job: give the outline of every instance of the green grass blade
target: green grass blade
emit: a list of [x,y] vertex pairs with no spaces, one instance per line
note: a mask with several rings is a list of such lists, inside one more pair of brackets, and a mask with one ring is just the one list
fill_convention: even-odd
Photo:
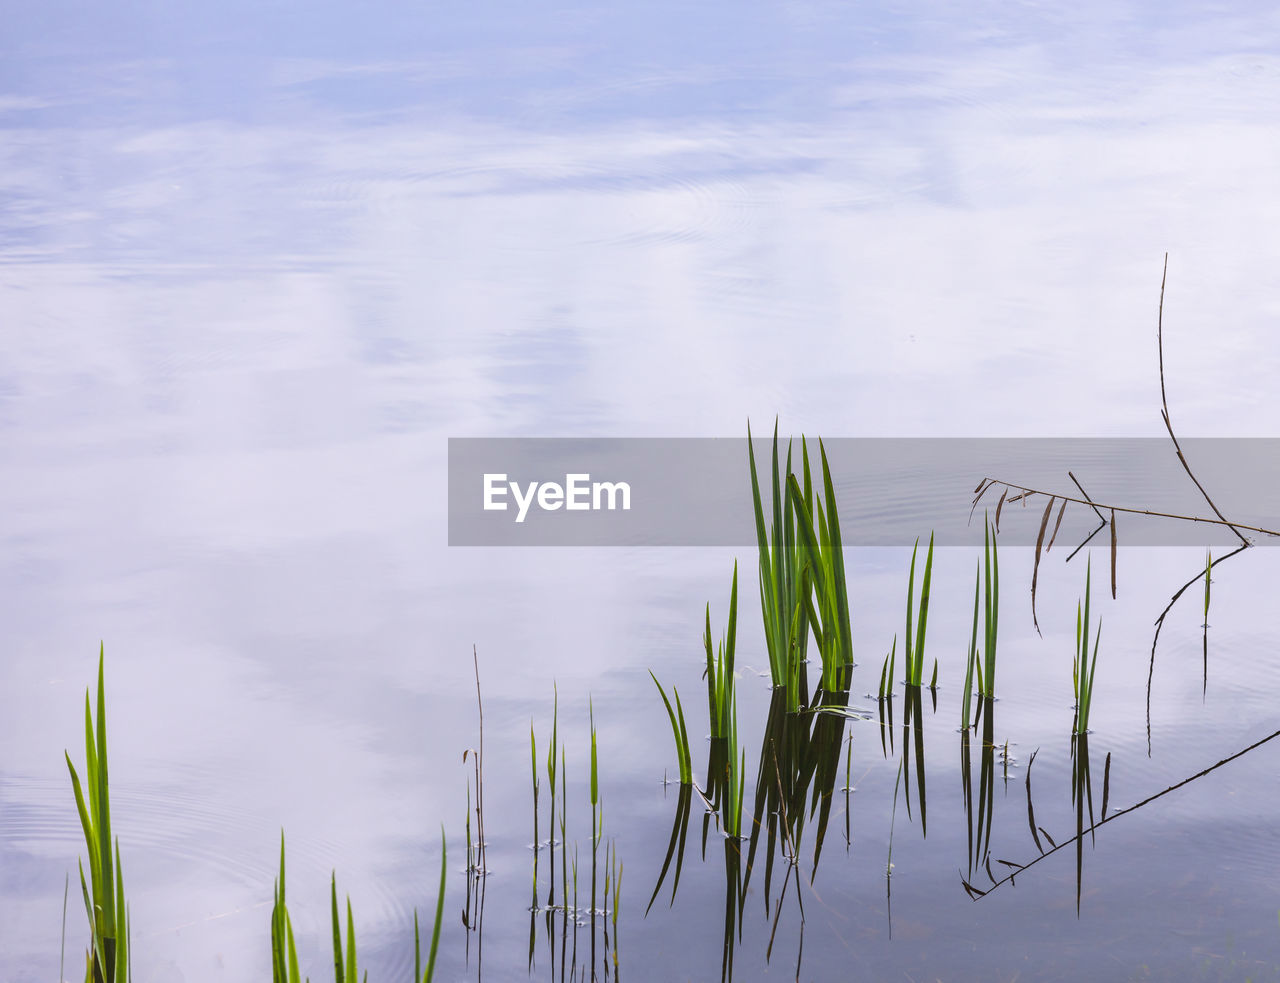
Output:
[[129,973],[129,942],[127,913],[123,887],[122,866],[120,862],[118,839],[115,845],[114,867],[115,877],[115,892],[116,934],[114,956],[115,965],[114,980],[118,983],[128,983]]
[[735,558],[732,583],[728,622],[725,639],[725,664],[726,676],[729,680],[734,678],[738,587],[738,566]]
[[356,938],[354,926],[352,907],[349,896],[347,902],[347,951],[346,980],[354,983],[358,976],[356,946]]
[[[650,675],[658,689],[668,714],[676,746],[681,785],[689,785],[692,779],[690,755],[682,710],[678,722],[677,716],[670,703],[661,684],[650,669]],[[674,691],[678,705],[679,703],[678,691]]]
[[97,690],[96,765],[99,793],[97,807],[96,828],[101,867],[102,889],[100,900],[103,904],[104,936],[113,941],[117,938],[115,898],[112,858],[112,843],[109,800],[104,669],[104,646],[100,642],[100,653]]
[[343,951],[340,928],[339,911],[336,889],[336,871],[331,876],[331,909],[332,937],[335,983],[345,983]]
[[446,862],[446,846],[444,829],[442,824],[441,831],[441,864],[435,917],[426,970],[421,979],[421,983],[432,983],[433,976],[439,945],[444,907],[447,869]]
[[961,717],[962,731],[969,728],[972,702],[974,669],[978,658],[978,633],[981,574],[981,563],[976,565],[975,575],[974,608],[970,643],[966,658],[966,669]]
[[717,688],[717,677],[714,647],[711,628],[710,613],[710,603],[705,608],[704,644],[706,664],[705,675],[707,686],[709,725],[712,738],[718,737],[720,733],[719,706]]
[[819,439],[819,445],[823,467],[824,491],[829,515],[830,563],[833,574],[837,616],[841,642],[841,667],[853,665],[851,619],[848,604],[848,595],[841,534],[833,484],[823,443]]
[[910,567],[907,600],[905,638],[904,653],[906,657],[904,669],[904,682],[908,685],[918,685],[919,675],[915,670],[915,658],[913,646],[913,603],[915,566],[919,540],[917,538],[914,544]]
[[589,702],[591,744],[590,755],[590,801],[594,809],[598,802],[599,797],[598,776],[597,741],[597,736],[593,720],[593,705]]
[[[928,613],[931,590],[931,575],[934,545],[934,536],[931,531],[929,546],[927,553],[921,591],[916,637],[916,661],[919,672],[917,678],[922,674],[923,670]],[[936,670],[934,679],[936,683]]]

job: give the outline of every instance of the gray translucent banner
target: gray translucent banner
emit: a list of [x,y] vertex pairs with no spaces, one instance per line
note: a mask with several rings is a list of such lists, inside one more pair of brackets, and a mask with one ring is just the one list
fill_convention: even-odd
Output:
[[[1217,519],[1216,515],[1187,474],[1168,439],[948,439],[850,438],[825,441],[846,546],[906,546],[932,532],[941,547],[981,543],[983,511],[994,518],[1004,487],[989,487],[970,519],[975,491],[984,479],[997,479],[1039,492],[1016,502],[1017,489],[1007,491],[1000,522],[1001,543],[1034,546],[1050,496],[1091,497],[1108,519],[1116,507],[1116,530],[1120,546],[1225,546],[1239,541],[1223,526],[1120,511],[1131,509]],[[449,440],[449,545],[458,546],[755,546],[756,538],[746,438],[454,438]],[[1183,439],[1187,461],[1222,513],[1234,523],[1280,531],[1280,439]],[[1074,549],[1100,522],[1088,504],[1068,503],[1057,541]],[[754,444],[766,513],[770,508],[772,441],[757,437]],[[808,443],[815,487],[821,490],[822,474],[817,443]],[[1245,529],[1245,536],[1261,545],[1280,542],[1276,537]],[[800,440],[792,442],[792,469],[800,471]],[[1062,497],[1054,503],[1045,540],[1055,526]],[[781,441],[780,456],[785,470],[786,442]]]

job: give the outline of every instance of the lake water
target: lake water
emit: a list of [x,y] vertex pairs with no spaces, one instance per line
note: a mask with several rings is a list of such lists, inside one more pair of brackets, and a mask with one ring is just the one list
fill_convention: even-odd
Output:
[[[568,772],[568,841],[589,853],[589,704],[598,730],[604,827],[624,867],[616,945],[618,979],[708,980],[725,971],[726,851],[695,803],[679,888],[670,904],[670,876],[646,918],[678,805],[672,736],[647,670],[685,694],[697,774],[705,769],[701,636],[705,603],[723,626],[733,559],[740,563],[739,715],[751,813],[769,698],[753,548],[451,548],[446,544],[449,437],[745,437],[746,422],[825,437],[1163,437],[1155,327],[1166,250],[1165,372],[1173,423],[1182,437],[1269,437],[1279,434],[1279,24],[1270,8],[1090,4],[921,10],[808,3],[697,8],[661,3],[608,11],[587,6],[408,12],[395,5],[262,12],[257,6],[8,9],[0,97],[0,977],[19,982],[57,978],[65,879],[84,850],[62,751],[82,762],[83,696],[105,642],[113,796],[139,982],[265,979],[280,830],[288,839],[290,904],[306,973],[326,976],[330,871],[351,899],[371,981],[410,974],[413,912],[433,906],[442,822],[450,849],[439,979],[567,977],[561,941],[538,916],[529,960],[532,818],[528,726],[546,754],[555,685]],[[988,872],[973,869],[958,729],[975,541],[936,556],[928,647],[940,662],[937,712],[923,696],[927,828],[911,781],[898,785],[904,693],[898,686],[894,753],[883,751],[874,698],[884,654],[902,627],[910,545],[848,552],[856,661],[850,703],[873,716],[847,722],[839,774],[817,873],[811,824],[769,948],[785,861],[776,866],[769,903],[754,869],[731,950],[733,978],[1268,979],[1280,976],[1280,816],[1274,740],[1098,829],[1061,849],[974,901],[1005,874],[1074,836],[1071,653],[1084,572],[1059,544],[1038,570],[1038,635],[1030,612],[1031,549],[1005,550]],[[1276,552],[1253,549],[1215,568],[1206,686],[1198,585],[1165,620],[1146,707],[1153,620],[1204,563],[1204,549],[1120,549],[1118,600],[1110,600],[1104,537],[1092,602],[1104,621],[1089,749],[1094,811],[1126,809],[1276,732]],[[487,862],[483,932],[464,929],[468,750],[479,742],[472,645],[484,695]],[[73,882],[67,921],[67,978],[74,978],[87,930]],[[578,927],[578,974],[591,943]]]

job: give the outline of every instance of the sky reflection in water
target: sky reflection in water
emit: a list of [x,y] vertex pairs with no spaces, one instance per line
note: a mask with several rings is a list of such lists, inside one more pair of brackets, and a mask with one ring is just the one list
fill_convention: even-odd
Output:
[[[492,842],[487,957],[496,974],[524,961],[527,942],[527,718],[546,730],[555,677],[570,745],[570,795],[584,802],[586,694],[598,709],[608,827],[626,865],[619,961],[676,952],[670,975],[712,978],[721,965],[724,871],[687,860],[675,909],[637,917],[657,877],[676,801],[654,783],[673,760],[647,667],[697,697],[702,604],[724,596],[733,553],[723,550],[450,551],[444,544],[447,436],[740,436],[748,418],[830,436],[1161,436],[1153,331],[1161,260],[1171,252],[1165,320],[1169,401],[1182,435],[1273,436],[1277,428],[1277,76],[1275,13],[1143,6],[908,12],[815,4],[444,12],[263,10],[243,4],[193,10],[9,6],[0,77],[0,535],[0,620],[7,628],[0,682],[0,974],[20,981],[54,976],[63,874],[74,865],[78,836],[60,750],[78,746],[80,700],[98,638],[106,639],[115,797],[142,980],[248,979],[265,969],[267,909],[279,826],[288,830],[296,924],[318,974],[324,966],[328,869],[351,891],[373,978],[404,967],[409,908],[429,903],[437,822],[459,843],[466,781],[460,751],[474,741],[469,651],[477,643],[486,690],[489,800]],[[943,666],[938,715],[925,709],[930,835],[896,814],[893,946],[888,945],[883,876],[896,769],[865,722],[855,722],[850,859],[829,836],[816,901],[806,897],[805,972],[990,969],[1204,964],[1204,976],[1274,972],[1280,953],[1271,883],[1277,857],[1271,745],[1099,833],[1086,849],[1079,921],[1073,858],[1049,861],[971,906],[955,873],[968,854],[954,732],[972,555],[939,555],[931,633]],[[1270,551],[1236,558],[1215,587],[1209,695],[1201,702],[1199,621],[1188,607],[1165,629],[1153,696],[1153,757],[1146,759],[1145,684],[1151,620],[1201,559],[1154,550],[1121,554],[1121,600],[1105,603],[1091,776],[1111,751],[1111,808],[1126,807],[1272,731]],[[1070,615],[1082,578],[1055,558],[1040,569],[1041,641],[1025,610],[1031,558],[1009,551],[998,736],[1033,766],[1037,816],[1051,833],[1071,828]],[[900,614],[906,554],[874,549],[853,556],[857,696],[870,691]],[[997,785],[992,851],[1018,864],[1035,855],[1021,791],[1025,764]],[[752,775],[768,692],[744,674],[740,708]],[[744,589],[739,664],[765,666],[753,590]],[[734,964],[740,980],[760,974],[767,937],[748,930]],[[784,914],[777,951],[796,952],[796,920]],[[444,966],[452,973],[463,956],[456,921]],[[73,903],[68,949],[82,944]],[[766,924],[754,893],[747,925]],[[448,912],[464,904],[455,875]]]

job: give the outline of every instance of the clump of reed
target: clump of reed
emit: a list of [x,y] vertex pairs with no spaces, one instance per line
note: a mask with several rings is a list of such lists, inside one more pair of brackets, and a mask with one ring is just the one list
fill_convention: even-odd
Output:
[[[578,901],[579,876],[578,845],[574,844],[571,857],[567,834],[567,748],[558,735],[558,690],[553,707],[552,733],[546,759],[546,777],[551,789],[550,884],[544,904],[538,904],[538,882],[541,844],[534,841],[533,902],[530,907],[529,967],[533,966],[536,944],[536,915],[545,914],[547,935],[554,959],[555,952],[554,915],[561,915],[560,931],[562,970],[568,957],[569,931],[572,924],[573,966],[577,967],[577,930],[585,921],[590,923],[591,965],[596,966],[596,924],[598,919],[604,919],[605,958],[617,964],[617,914],[620,903],[622,864],[617,855],[616,841],[604,838],[604,810],[600,779],[599,740],[594,721],[594,705],[589,700],[589,764],[587,792],[591,813],[591,836],[590,907],[580,909]],[[535,836],[540,827],[537,812],[540,785],[536,736],[531,725],[530,746],[533,772]],[[558,846],[560,854],[558,889],[555,854]],[[612,946],[609,935],[610,923],[614,930]],[[599,849],[603,845],[605,850],[602,864]],[[599,896],[603,871],[603,898]]]
[[[272,983],[303,983],[291,919],[286,902],[286,879],[285,838],[282,830],[281,839],[279,876],[275,883],[271,925]],[[334,872],[331,876],[331,919],[335,983],[367,983],[367,972],[362,976],[358,973],[356,938],[353,911],[349,895],[346,906],[346,937],[344,941]],[[442,925],[447,869],[445,834],[441,829],[441,863],[435,917],[425,969],[422,964],[421,940],[418,913],[414,909],[414,983],[432,983]]]
[[759,558],[761,604],[773,686],[785,690],[788,712],[796,712],[806,700],[807,684],[804,668],[810,631],[819,650],[822,668],[821,687],[830,693],[847,689],[853,661],[851,623],[837,504],[824,445],[818,440],[823,470],[823,498],[815,497],[806,442],[802,438],[800,475],[792,471],[791,444],[787,450],[785,472],[779,467],[777,425],[775,421],[772,468],[772,524],[767,526],[749,426],[748,445]]
[[[823,501],[814,498],[811,507],[794,474],[787,477],[797,518],[796,524],[806,561],[801,578],[802,595],[808,622],[821,656],[823,689],[829,693],[847,690],[853,661],[852,632],[840,526],[834,489],[824,445],[819,439],[823,478]],[[802,451],[806,490],[810,485],[807,448],[802,440]],[[812,594],[803,587],[806,579],[811,580]]]
[[1089,655],[1091,571],[1087,565],[1086,592],[1083,602],[1077,602],[1076,643],[1073,665],[1073,686],[1076,702],[1074,731],[1078,736],[1087,733],[1101,629],[1100,619],[1094,641],[1092,659]]
[[[738,570],[735,562],[731,587],[727,628],[718,642],[714,640],[711,625],[710,603],[706,606],[703,638],[710,744],[706,785],[702,794],[720,815],[722,828],[728,837],[740,836],[743,793],[745,785],[745,751],[739,751],[737,717],[735,663],[738,587]],[[662,684],[649,671],[665,706],[676,746],[681,787],[692,786],[692,762],[686,723],[678,692],[673,688],[676,703],[674,710]]]
[[90,945],[86,955],[86,983],[126,983],[130,978],[130,939],[118,841],[112,838],[109,795],[104,674],[104,646],[100,644],[97,686],[97,718],[95,722],[87,689],[85,700],[86,790],[67,752],[66,759],[89,858],[89,875],[86,880],[83,862],[79,866],[83,897],[91,933]]
[[796,496],[807,503],[812,503],[812,488],[806,455],[803,490],[797,491],[790,480],[792,463],[791,445],[788,441],[784,472],[779,467],[778,427],[775,419],[772,449],[771,522],[767,527],[750,428],[748,424],[748,447],[759,558],[759,582],[762,614],[773,687],[787,690],[790,709],[798,709],[808,642],[808,622],[803,609],[810,589],[805,575],[806,559],[800,544],[797,522]]

